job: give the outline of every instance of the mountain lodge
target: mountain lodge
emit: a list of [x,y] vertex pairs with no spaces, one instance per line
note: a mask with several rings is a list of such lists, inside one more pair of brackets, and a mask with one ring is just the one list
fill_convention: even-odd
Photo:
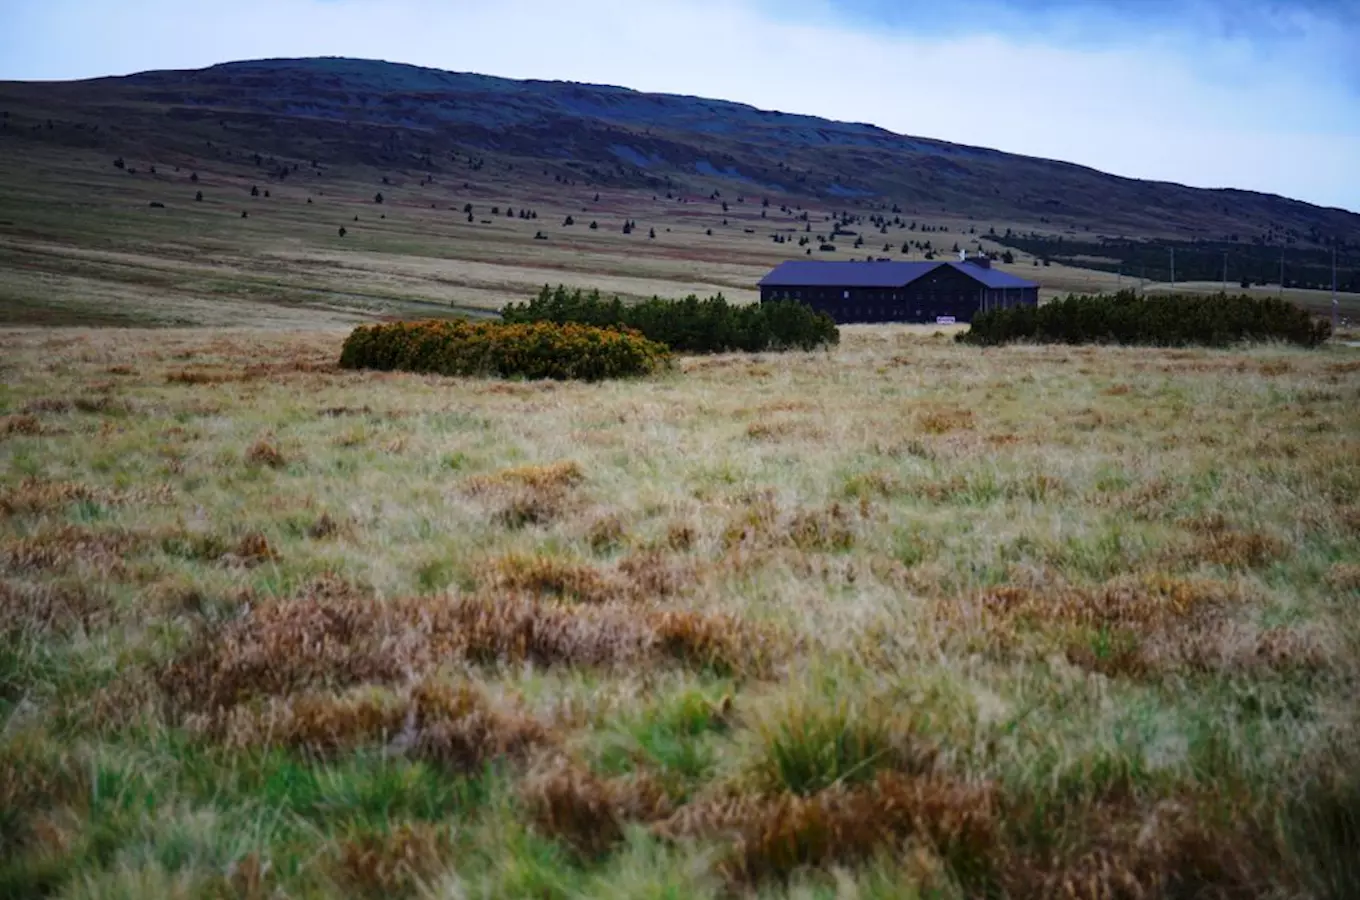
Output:
[[991,268],[990,260],[983,257],[949,262],[843,261],[792,260],[782,263],[759,282],[762,303],[777,300],[798,300],[830,315],[838,324],[880,322],[933,323],[969,323],[977,312],[995,308],[1038,304],[1038,284]]

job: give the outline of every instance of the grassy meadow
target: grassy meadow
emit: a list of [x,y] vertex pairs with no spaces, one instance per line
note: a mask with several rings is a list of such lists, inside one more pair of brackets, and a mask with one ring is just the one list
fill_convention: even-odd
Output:
[[849,327],[832,353],[687,358],[661,377],[596,385],[451,379],[337,369],[344,327],[306,329],[14,329],[0,337],[0,897],[203,897],[1351,897],[1360,881],[1357,656],[1360,645],[1360,352],[1343,347],[1217,351],[1027,347],[974,351],[928,329]]
[[[195,160],[126,160],[125,170],[116,169],[109,154],[72,150],[40,154],[13,140],[0,155],[0,325],[297,328],[349,324],[378,317],[484,316],[556,283],[631,298],[724,294],[736,303],[758,300],[757,281],[780,261],[803,256],[801,212],[776,197],[766,209],[758,195],[661,194],[560,184],[520,169],[440,174],[432,183],[421,175],[360,168],[305,165],[283,182],[249,165],[200,168]],[[907,211],[903,218],[948,228],[949,232],[863,229],[865,246],[856,250],[851,239],[838,239],[834,260],[878,256],[921,261],[922,252],[898,253],[903,240],[929,240],[945,254],[955,244],[1001,249],[984,238],[988,228],[1046,231],[1038,222],[993,222]],[[1043,299],[1133,286],[1135,280],[1093,270],[1039,266],[1022,254],[1007,270],[1039,282]],[[1331,299],[1318,291],[1287,291],[1288,298],[1326,315]],[[807,208],[814,234],[830,232],[835,206]],[[1341,315],[1360,320],[1360,297],[1345,296]],[[505,214],[526,209],[539,215],[530,221]],[[1179,290],[1218,290],[1216,285],[1177,285]],[[786,245],[771,242],[776,231],[790,238]],[[624,221],[636,222],[636,231],[623,235]],[[1147,291],[1169,290],[1167,285],[1148,284]]]

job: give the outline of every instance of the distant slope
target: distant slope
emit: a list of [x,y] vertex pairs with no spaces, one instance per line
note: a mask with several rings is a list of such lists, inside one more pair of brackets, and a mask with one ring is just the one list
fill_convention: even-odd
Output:
[[381,62],[330,58],[238,62],[195,71],[150,72],[127,77],[63,83],[0,83],[0,109],[15,112],[6,129],[10,138],[99,148],[147,157],[238,160],[255,152],[278,160],[430,172],[517,171],[525,178],[570,178],[576,183],[709,192],[715,189],[778,198],[816,199],[830,205],[897,204],[906,212],[947,212],[993,220],[1128,236],[1287,241],[1316,246],[1330,240],[1360,247],[1360,215],[1269,195],[1235,190],[1209,190],[1116,177],[1079,166],[900,135],[872,126],[766,111],[735,103],[562,82],[518,81]]

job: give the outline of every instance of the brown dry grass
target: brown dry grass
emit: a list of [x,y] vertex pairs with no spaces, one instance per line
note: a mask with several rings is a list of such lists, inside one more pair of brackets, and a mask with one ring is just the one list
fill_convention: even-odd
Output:
[[453,851],[453,842],[446,829],[427,823],[401,823],[387,831],[361,833],[341,841],[335,867],[336,877],[345,890],[361,896],[383,898],[413,895],[433,881],[450,863]]
[[36,515],[55,511],[71,503],[82,502],[96,503],[107,506],[116,506],[135,503],[152,504],[168,504],[173,500],[174,492],[171,486],[164,484],[146,488],[118,490],[94,486],[80,482],[54,481],[28,476],[14,486],[0,492],[0,515]]
[[341,693],[305,693],[270,699],[263,707],[237,706],[216,726],[229,746],[242,747],[280,745],[322,756],[333,756],[373,743],[463,773],[475,772],[490,761],[523,759],[532,748],[551,742],[550,730],[518,710],[496,707],[474,684],[426,679],[393,691],[367,686]]
[[739,506],[731,515],[723,533],[723,545],[730,551],[747,551],[784,547],[806,552],[846,552],[854,546],[856,539],[856,515],[837,501],[821,508],[780,509],[770,491],[754,493],[742,498]]
[[77,580],[36,584],[0,579],[0,634],[11,633],[66,633],[76,628],[89,629],[100,622],[109,611],[109,598],[95,586],[85,584]]
[[590,604],[618,602],[644,603],[678,596],[698,589],[705,581],[694,563],[654,550],[634,553],[619,560],[610,567],[545,555],[530,556],[514,554],[492,560],[483,567],[482,583],[489,590],[568,600]]
[[0,417],[0,438],[14,435],[35,436],[43,434],[46,430],[39,418],[30,414],[19,414]]
[[975,876],[987,870],[989,857],[997,850],[998,824],[994,787],[882,772],[868,785],[856,788],[833,787],[807,797],[790,794],[728,797],[688,805],[658,827],[657,832],[671,838],[698,837],[718,840],[728,848],[719,865],[731,881],[748,884],[772,878],[786,878],[801,867],[851,863],[915,838],[926,843],[958,871]]
[[971,409],[940,406],[936,406],[920,411],[917,416],[918,427],[924,432],[934,435],[943,435],[954,431],[972,429],[974,422],[974,413]]
[[622,840],[624,825],[630,822],[655,823],[671,814],[671,804],[664,789],[646,774],[602,780],[587,769],[559,756],[525,778],[520,790],[520,797],[535,825],[542,833],[562,841],[576,853],[586,858],[601,858]]
[[540,466],[517,467],[468,479],[464,485],[464,491],[490,506],[493,521],[510,528],[547,524],[561,517],[570,506],[570,491],[583,481],[584,475],[580,466],[572,460]]
[[486,582],[493,589],[531,595],[562,598],[584,603],[600,604],[627,598],[627,585],[590,565],[547,556],[532,556],[512,555],[494,560],[488,567]]
[[392,685],[460,660],[478,664],[532,663],[541,666],[637,666],[669,660],[690,666],[736,673],[765,672],[777,648],[771,636],[734,618],[684,611],[640,611],[628,606],[565,607],[514,596],[444,596],[378,600],[327,581],[296,598],[260,601],[243,617],[200,634],[180,656],[162,669],[159,681],[174,709],[182,713],[213,713],[254,698],[281,697],[295,692],[365,684]]
[[278,447],[266,439],[261,439],[252,445],[247,451],[245,457],[247,464],[278,469],[287,465],[287,459]]
[[110,578],[124,569],[123,557],[145,544],[145,537],[120,530],[98,530],[76,525],[43,528],[29,537],[8,540],[0,544],[0,567],[13,574],[67,571],[77,567],[88,569]]
[[1339,591],[1353,591],[1360,590],[1360,564],[1338,563],[1332,566],[1327,575],[1329,585]]

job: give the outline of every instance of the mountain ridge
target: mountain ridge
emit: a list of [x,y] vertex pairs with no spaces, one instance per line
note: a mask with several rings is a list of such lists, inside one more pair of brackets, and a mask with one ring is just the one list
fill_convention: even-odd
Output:
[[[1207,188],[1114,175],[1083,165],[893,132],[871,123],[837,121],[731,101],[561,80],[521,80],[346,56],[232,61],[200,69],[150,71],[74,82],[0,82],[0,105],[70,115],[84,123],[80,140],[112,150],[135,146],[139,152],[233,157],[242,152],[344,165],[437,172],[458,171],[485,160],[529,174],[532,161],[546,177],[600,186],[698,192],[736,190],[827,203],[888,205],[923,213],[940,212],[1116,236],[1290,243],[1360,245],[1360,214],[1258,191],[1229,187]],[[50,128],[36,139],[60,142],[70,129]],[[88,132],[94,119],[101,125],[97,142]]]

